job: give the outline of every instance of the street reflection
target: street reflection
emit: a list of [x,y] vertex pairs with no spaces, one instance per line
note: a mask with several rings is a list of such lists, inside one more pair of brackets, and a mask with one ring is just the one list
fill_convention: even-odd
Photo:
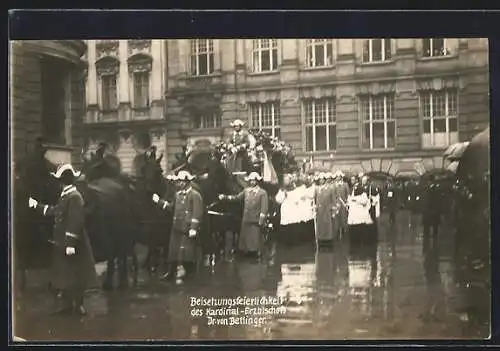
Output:
[[[44,279],[40,272],[32,272],[28,279],[32,286],[16,303],[15,329],[18,336],[30,340],[191,340],[284,339],[422,338],[449,338],[460,337],[466,334],[456,312],[452,254],[454,249],[453,234],[445,227],[436,238],[424,237],[419,223],[410,213],[400,212],[393,226],[383,217],[380,222],[380,237],[378,243],[362,246],[351,245],[348,238],[334,243],[331,248],[316,250],[313,245],[278,246],[274,260],[238,260],[231,262],[219,261],[213,270],[201,268],[196,279],[183,285],[166,284],[141,272],[139,288],[107,293],[97,291],[89,293],[87,301],[88,316],[78,319],[52,316],[53,298],[43,287]],[[256,297],[281,297],[285,312],[268,315],[260,326],[238,325],[208,325],[207,316],[192,316],[191,297],[213,297],[217,298]]]

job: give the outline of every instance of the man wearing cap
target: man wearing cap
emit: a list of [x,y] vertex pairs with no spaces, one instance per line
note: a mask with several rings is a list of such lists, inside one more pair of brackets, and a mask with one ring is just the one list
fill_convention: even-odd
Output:
[[262,178],[258,173],[253,172],[245,179],[250,185],[237,195],[219,195],[219,200],[239,201],[243,200],[244,207],[238,246],[241,252],[249,255],[259,257],[262,249],[263,239],[263,234],[262,229],[268,214],[269,200],[266,191],[261,188],[258,183]]
[[58,167],[57,172],[51,174],[62,183],[62,191],[58,203],[54,206],[42,204],[30,197],[28,206],[37,210],[45,216],[54,216],[53,242],[54,246],[52,261],[52,285],[62,293],[63,299],[63,306],[57,313],[77,313],[82,315],[86,313],[83,306],[85,289],[98,286],[94,259],[89,239],[84,228],[84,202],[82,196],[75,186],[76,178],[80,176],[80,172],[75,171],[70,163]]
[[230,172],[244,172],[249,167],[250,161],[248,154],[248,150],[254,150],[256,142],[252,135],[247,131],[242,128],[245,123],[238,119],[231,123],[233,130],[231,136],[227,142],[230,146],[231,155],[228,160],[228,168]]
[[178,265],[183,265],[186,275],[180,278],[186,278],[194,273],[195,265],[197,257],[197,241],[201,222],[204,210],[203,200],[201,194],[193,188],[191,182],[195,178],[188,171],[180,171],[176,178],[181,190],[176,193],[175,200],[171,203],[167,201],[160,199],[158,194],[153,194],[153,201],[166,210],[173,209],[173,220],[168,253],[169,267],[162,280],[173,280],[176,278]]

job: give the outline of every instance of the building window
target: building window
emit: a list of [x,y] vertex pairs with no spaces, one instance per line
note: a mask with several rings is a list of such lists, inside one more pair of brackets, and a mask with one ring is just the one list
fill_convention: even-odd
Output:
[[102,111],[113,111],[118,108],[117,93],[117,75],[103,75],[102,78]]
[[201,115],[197,115],[195,116],[193,122],[195,130],[196,129],[201,129],[220,128],[222,125],[222,119],[220,114],[218,113],[213,113],[211,114]]
[[144,109],[149,107],[149,72],[134,72],[133,75],[134,102],[134,108],[139,109]]
[[391,39],[369,39],[364,41],[363,52],[363,62],[367,63],[374,62],[381,62],[391,60],[392,56],[391,49]]
[[426,57],[435,57],[446,56],[450,54],[449,50],[446,47],[446,39],[433,38],[431,39],[423,39],[423,56]]
[[440,91],[430,91],[422,92],[420,100],[421,106],[421,111],[423,119],[423,130],[422,143],[424,148],[441,147],[446,147],[454,143],[458,142],[458,95],[456,91],[438,90]]
[[258,73],[263,72],[267,72],[277,70],[278,66],[278,41],[274,39],[258,39],[253,41],[253,72]]
[[68,79],[68,73],[65,69],[61,68],[61,63],[58,59],[44,58],[41,61],[41,106],[42,112],[41,125],[43,137],[46,142],[60,145],[64,145],[68,142],[66,132],[67,114],[67,89],[69,88]]
[[306,60],[306,64],[308,68],[321,67],[327,67],[333,65],[333,45],[332,40],[326,39],[308,39],[307,42]]
[[305,123],[306,141],[306,151],[326,151],[335,150],[337,146],[336,129],[336,103],[335,98],[324,98],[320,99],[314,99],[303,101],[303,115]]
[[280,102],[266,102],[268,103],[256,104],[252,104],[250,107],[250,115],[251,127],[254,129],[258,129],[263,131],[274,137],[280,138]]
[[392,95],[381,94],[381,95],[366,96],[361,98],[361,113],[363,124],[363,149],[390,149],[395,147],[395,136],[396,132],[394,114],[394,96]]
[[212,39],[192,39],[191,42],[191,75],[198,76],[209,75],[214,73],[214,44]]

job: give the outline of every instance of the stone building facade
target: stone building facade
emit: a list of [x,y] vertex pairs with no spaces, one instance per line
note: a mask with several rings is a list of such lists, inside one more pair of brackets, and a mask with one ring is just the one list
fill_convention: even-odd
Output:
[[85,107],[84,73],[86,66],[86,62],[84,58],[86,46],[82,40],[34,40],[32,41],[14,41],[10,43],[10,83],[11,115],[10,119],[12,162],[15,163],[25,158],[32,150],[37,138],[42,137],[48,149],[46,157],[55,163],[78,161],[82,142],[81,126]]
[[[165,151],[167,143],[166,138],[166,129],[169,121],[165,118],[164,99],[167,65],[165,58],[166,50],[164,40],[135,39],[135,40],[87,40],[89,68],[86,82],[87,98],[87,110],[84,129],[86,137],[84,148],[88,151],[95,149],[99,142],[106,142],[116,151],[122,162],[122,171],[133,173],[137,171],[134,167],[134,158],[150,146],[155,145],[160,153]],[[163,166],[165,170],[167,157],[163,157]]]
[[[113,140],[127,169],[131,169],[131,159],[150,142],[166,153],[164,167],[169,168],[183,147],[201,140],[218,141],[229,133],[231,121],[237,118],[244,120],[250,128],[264,129],[291,144],[300,159],[309,160],[322,167],[335,167],[352,171],[382,171],[392,173],[413,173],[445,165],[441,154],[448,145],[469,139],[489,124],[489,76],[487,39],[468,38],[413,39],[217,39],[88,41],[90,66],[87,84],[87,128],[90,132],[89,145],[104,137]],[[134,96],[141,96],[137,72],[149,72],[149,106],[137,108]],[[105,80],[115,98],[111,107],[103,85]]]
[[442,152],[449,144],[469,139],[489,124],[489,88],[488,39],[447,39],[329,39],[187,40],[168,40],[167,136],[169,155],[173,154],[184,143],[203,137],[217,139],[228,130],[230,121],[236,118],[244,119],[250,127],[267,129],[292,145],[298,157],[312,159],[314,163],[326,167],[334,166],[351,171],[420,172],[425,169],[443,166]]

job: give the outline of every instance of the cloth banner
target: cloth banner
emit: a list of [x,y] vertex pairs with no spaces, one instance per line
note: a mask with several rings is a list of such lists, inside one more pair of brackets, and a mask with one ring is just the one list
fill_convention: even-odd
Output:
[[277,184],[278,182],[278,177],[276,172],[272,164],[271,159],[270,161],[267,155],[267,152],[264,152],[263,171],[263,181],[269,183],[273,184]]

